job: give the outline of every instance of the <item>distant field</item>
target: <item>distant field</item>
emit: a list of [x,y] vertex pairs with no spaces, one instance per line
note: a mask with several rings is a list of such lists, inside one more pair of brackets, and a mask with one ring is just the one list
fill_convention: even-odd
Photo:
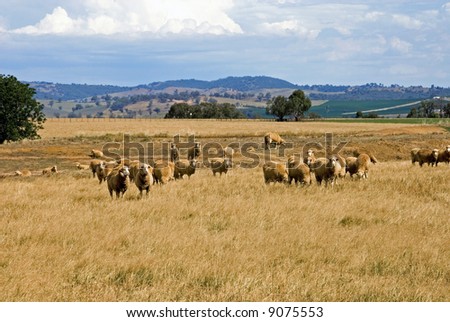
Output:
[[[309,111],[317,113],[326,118],[331,117],[331,118],[342,117],[344,113],[355,113],[355,115],[357,111],[364,111],[369,110],[386,108],[412,103],[418,100],[380,100],[356,101],[335,101],[331,100],[324,103],[318,106],[312,107]],[[406,107],[402,107],[390,110],[374,112],[377,114],[382,115],[390,114],[388,115],[404,114],[408,113],[413,106]]]
[[[47,120],[40,140],[0,145],[0,301],[359,301],[450,301],[448,289],[450,282],[448,235],[450,224],[448,219],[450,166],[445,164],[434,167],[411,165],[408,152],[414,147],[443,147],[450,144],[450,132],[440,125],[335,122],[298,122],[178,120],[70,120]],[[333,148],[341,141],[348,142],[340,154],[349,157],[356,148],[364,148],[373,152],[380,162],[370,168],[368,180],[341,179],[334,188],[312,185],[308,187],[285,186],[281,184],[264,185],[260,164],[252,168],[236,167],[246,159],[239,149],[235,157],[235,167],[225,176],[215,178],[207,167],[198,168],[191,179],[173,181],[163,186],[153,186],[148,199],[139,200],[136,186],[132,184],[122,200],[111,200],[105,183],[99,184],[90,171],[76,170],[75,162],[90,163],[89,151],[111,141],[121,142],[122,133],[130,133],[136,142],[151,142],[159,145],[175,134],[195,134],[203,144],[217,142],[225,146],[231,143],[261,142],[265,131],[279,131],[293,146],[287,153],[300,153],[307,142],[325,144],[325,133],[334,133]],[[41,169],[55,163],[61,172],[52,176],[42,176]],[[33,177],[13,177],[14,170],[32,169]],[[252,152],[262,161],[268,157],[261,146]],[[273,149],[269,157],[285,162],[286,158]],[[325,155],[320,149],[317,156]]]

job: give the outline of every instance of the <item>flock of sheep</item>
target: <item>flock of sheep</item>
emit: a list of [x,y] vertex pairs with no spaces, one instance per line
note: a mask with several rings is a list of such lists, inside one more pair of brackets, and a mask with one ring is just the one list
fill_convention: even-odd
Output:
[[[197,142],[187,150],[187,159],[181,159],[178,148],[172,143],[169,153],[171,160],[150,160],[148,164],[135,160],[122,159],[113,161],[105,161],[102,151],[93,149],[89,156],[94,159],[88,165],[77,163],[77,168],[81,170],[91,170],[93,177],[98,179],[100,184],[106,182],[111,198],[115,192],[117,198],[123,196],[133,182],[138,189],[141,198],[144,192],[148,195],[152,184],[165,184],[172,180],[181,179],[186,175],[190,178],[201,164],[197,160],[201,153],[201,145]],[[367,179],[370,165],[378,162],[374,155],[368,151],[362,152],[355,150],[352,156],[345,158],[338,154],[327,157],[316,157],[314,151],[310,149],[305,155],[290,155],[286,162],[268,161],[263,164],[262,168],[265,183],[278,182],[300,184],[304,185],[311,184],[313,175],[317,184],[334,185],[338,178],[344,178],[348,172],[351,177],[355,176],[361,179]],[[450,163],[450,144],[444,149],[422,149],[416,148],[411,151],[411,159],[413,166],[417,161],[421,167],[425,163],[435,167],[439,162]],[[225,174],[232,168],[235,151],[231,147],[227,147],[222,150],[222,157],[211,158],[203,163],[211,169],[213,174]],[[276,133],[269,132],[264,137],[264,145],[266,152],[270,152],[271,148],[285,144],[285,140]],[[42,170],[42,175],[50,175],[58,172],[57,167],[53,166]],[[30,176],[31,172],[27,170],[15,171],[17,176]]]

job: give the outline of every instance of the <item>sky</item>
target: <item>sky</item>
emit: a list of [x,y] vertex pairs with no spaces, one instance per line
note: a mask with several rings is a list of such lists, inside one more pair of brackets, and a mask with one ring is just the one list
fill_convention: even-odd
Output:
[[44,81],[66,83],[126,85],[130,86],[174,79],[188,79],[213,80],[230,76],[268,76],[277,77],[299,85],[314,84],[355,85],[372,83],[450,87],[450,2],[427,0],[420,1],[392,0],[345,1],[281,0],[79,0],[1,0],[0,5],[0,74],[13,75],[22,81]]

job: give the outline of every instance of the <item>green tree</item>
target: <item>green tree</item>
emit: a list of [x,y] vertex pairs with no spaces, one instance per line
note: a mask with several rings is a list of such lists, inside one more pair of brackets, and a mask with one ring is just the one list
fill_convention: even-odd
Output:
[[296,121],[300,118],[304,118],[304,113],[308,111],[310,109],[311,105],[311,101],[305,94],[302,90],[296,90],[289,96],[288,101],[288,109],[293,116],[294,116]]
[[42,111],[44,106],[36,101],[33,97],[36,91],[28,85],[20,82],[13,76],[0,75],[0,145],[7,141],[18,141],[24,139],[35,139],[40,138],[37,131],[43,128],[42,124],[46,121],[45,115]]
[[283,96],[276,96],[276,97],[272,99],[267,102],[266,113],[277,116],[279,121],[283,121],[285,116],[286,116],[291,114],[290,105],[289,103],[288,105],[288,100]]

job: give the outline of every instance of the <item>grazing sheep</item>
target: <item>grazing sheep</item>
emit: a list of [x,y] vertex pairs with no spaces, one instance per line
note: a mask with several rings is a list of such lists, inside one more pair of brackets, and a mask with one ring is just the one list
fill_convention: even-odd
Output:
[[174,178],[177,179],[182,179],[184,175],[188,175],[189,180],[191,175],[195,173],[196,167],[196,160],[189,160],[183,159],[175,162],[174,167]]
[[58,171],[57,172],[57,167],[55,164],[53,167],[49,167],[42,170],[42,175],[49,175],[53,173],[57,173]]
[[364,179],[368,179],[369,165],[372,159],[369,155],[365,153],[361,153],[357,158],[356,163],[356,175],[357,175],[359,179],[366,178]]
[[285,165],[284,164],[272,161],[267,161],[263,166],[263,171],[265,183],[268,184],[271,182],[277,182],[288,183],[289,178],[288,171]]
[[374,164],[378,163],[378,161],[375,156],[371,152],[366,149],[357,149],[353,151],[353,155],[354,157],[358,157],[359,155],[363,153],[368,155],[370,159],[370,161]]
[[101,160],[95,159],[90,162],[90,166],[89,166],[92,172],[93,176],[93,178],[95,178],[97,166],[102,163],[104,162]]
[[140,197],[142,198],[142,193],[144,189],[146,192],[147,197],[151,186],[153,183],[153,168],[148,165],[144,163],[139,166],[138,171],[135,175],[134,181],[140,193]]
[[95,159],[103,158],[104,155],[102,151],[94,149],[92,149],[91,151],[91,155],[90,153],[89,156]]
[[165,184],[172,180],[174,180],[174,163],[169,161],[156,161],[155,164],[153,172],[155,183]]
[[432,166],[436,165],[437,159],[438,161],[439,150],[437,149],[432,149],[434,150],[428,149],[415,149],[411,150],[411,158],[413,166],[417,161],[421,167],[425,163]]
[[122,197],[127,190],[129,186],[129,170],[127,166],[121,166],[114,169],[107,177],[107,185],[111,198],[113,198],[113,192],[117,193],[116,194],[116,198],[119,198],[122,193]]
[[170,153],[170,160],[171,162],[175,162],[179,160],[179,151],[175,144],[173,143],[171,144]]
[[187,156],[188,160],[193,160],[198,158],[201,153],[201,147],[200,143],[196,142],[195,141],[194,146],[188,148],[188,154]]
[[77,161],[76,166],[79,170],[86,170],[90,169],[90,165],[87,165],[81,164],[78,162]]
[[18,171],[20,170],[15,171],[15,175],[17,176],[21,176],[26,177],[31,176],[31,171],[27,169],[25,169]]
[[223,172],[226,175],[228,171],[228,169],[232,168],[232,163],[230,159],[226,158],[212,158],[210,162],[210,166],[212,170],[214,177],[218,171],[219,175],[221,176]]
[[318,185],[321,185],[322,181],[326,181],[325,182],[326,187],[330,183],[332,187],[342,170],[339,160],[335,155],[330,158],[319,158],[314,162],[309,162],[311,170],[315,173],[316,181]]
[[139,171],[141,165],[139,161],[137,160],[133,160],[135,161],[129,161],[127,166],[129,167],[130,175],[129,174],[130,182],[133,182]]
[[270,146],[273,142],[275,144],[275,148],[276,148],[280,145],[281,145],[285,144],[285,140],[281,138],[279,134],[273,132],[269,132],[265,134],[264,139],[265,148],[266,150],[269,149],[270,151]]
[[438,155],[435,165],[436,167],[439,162],[444,162],[448,164],[450,163],[450,145],[449,145],[444,149],[439,151]]
[[301,159],[295,158],[294,156],[290,156],[288,160],[286,165],[288,172],[288,181],[290,185],[294,179],[296,186],[298,183],[305,184],[310,184],[311,182],[311,173],[310,169],[307,164],[305,164]]
[[348,172],[351,178],[352,176],[358,172],[357,157],[352,157],[352,156],[346,158],[346,169],[345,167],[346,173]]

